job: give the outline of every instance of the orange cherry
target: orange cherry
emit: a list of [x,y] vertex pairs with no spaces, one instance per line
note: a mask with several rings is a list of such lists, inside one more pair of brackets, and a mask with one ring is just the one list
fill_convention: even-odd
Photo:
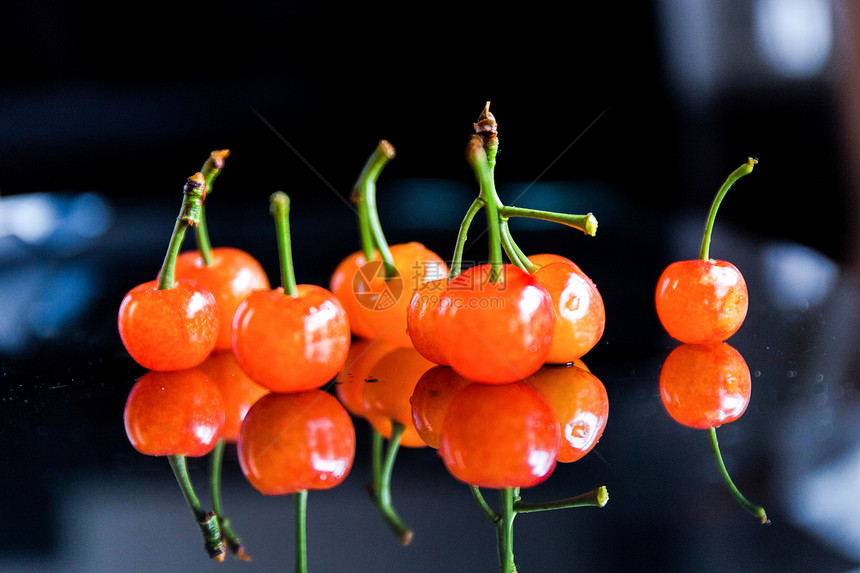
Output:
[[407,309],[407,331],[414,347],[421,355],[435,364],[448,365],[447,361],[440,347],[438,331],[438,313],[439,303],[447,287],[448,279],[442,278],[423,283],[414,291]]
[[340,301],[349,318],[351,330],[355,336],[363,338],[373,338],[374,333],[367,322],[359,311],[359,303],[354,294],[354,283],[357,273],[367,262],[362,251],[358,251],[341,260],[330,278],[329,289]]
[[597,444],[607,424],[609,405],[606,389],[599,379],[587,371],[575,366],[544,366],[526,380],[527,384],[537,391],[547,402],[556,414],[561,426],[562,444],[557,457],[558,462],[570,463],[579,460]]
[[314,285],[297,285],[295,296],[286,295],[282,286],[268,291],[254,291],[240,303],[233,321],[233,351],[241,368],[257,383],[275,392],[293,392],[318,388],[330,381],[343,369],[350,343],[349,323],[345,312],[336,298],[329,291]]
[[556,415],[539,394],[522,382],[500,385],[470,384],[452,399],[445,418],[439,452],[449,472],[460,481],[479,487],[501,488],[531,487],[544,481],[553,472],[561,443],[560,427]]
[[144,454],[154,456],[203,456],[214,448],[218,440],[225,421],[225,412],[221,396],[215,385],[201,372],[195,369],[165,372],[150,371],[143,375],[134,385],[127,399],[123,417],[127,437],[134,448]]
[[407,331],[407,312],[411,299],[412,292],[427,281],[439,279],[447,276],[448,270],[447,266],[439,256],[417,241],[408,243],[392,245],[390,249],[395,271],[394,277],[386,278],[386,267],[381,260],[372,260],[360,268],[353,282],[353,295],[357,302],[360,315],[375,337],[395,346],[402,347],[412,347],[412,342]]
[[751,379],[748,366],[739,352],[724,342],[698,345],[683,344],[674,349],[665,360],[660,374],[659,385],[661,399],[669,415],[680,424],[690,427],[703,429],[714,428],[738,419],[747,408],[751,393]]
[[396,348],[382,357],[370,367],[364,388],[364,401],[367,407],[368,419],[377,431],[390,440],[392,433],[392,422],[398,422],[405,427],[399,444],[408,447],[425,447],[425,442],[418,434],[413,421],[410,400],[419,378],[434,365],[412,348]]
[[213,382],[220,392],[225,409],[225,422],[221,434],[221,440],[236,443],[241,424],[250,407],[261,397],[268,393],[267,389],[257,384],[246,375],[239,366],[233,353],[229,351],[215,351],[196,368],[205,374]]
[[533,373],[545,362],[551,346],[555,316],[551,296],[545,287],[525,271],[510,264],[503,265],[497,282],[490,282],[492,265],[486,264],[469,268],[450,281],[440,303],[438,325],[440,346],[449,364],[461,375],[473,381],[491,384],[502,384],[523,379]]
[[252,486],[265,495],[283,495],[309,490],[329,489],[339,484],[346,478],[353,464],[355,452],[355,430],[350,416],[337,399],[322,390],[309,391],[281,394],[272,393],[264,396],[251,407],[241,428],[237,448],[241,469]]
[[435,366],[424,373],[418,381],[414,388],[411,400],[413,424],[422,440],[430,447],[438,449],[441,443],[444,420],[451,401],[457,393],[472,382],[457,374],[453,369],[443,366]]
[[215,348],[219,350],[231,349],[232,319],[235,311],[242,299],[254,290],[270,288],[268,277],[259,262],[245,251],[228,247],[211,249],[211,261],[209,265],[205,264],[203,257],[196,251],[188,251],[178,256],[176,263],[176,276],[195,280],[208,289],[215,297],[219,320],[219,329]]
[[546,362],[558,364],[570,363],[584,355],[595,346],[604,333],[606,317],[602,298],[596,286],[575,264],[567,262],[554,262],[540,267],[533,275],[547,290],[551,296],[556,319],[554,325],[552,342]]

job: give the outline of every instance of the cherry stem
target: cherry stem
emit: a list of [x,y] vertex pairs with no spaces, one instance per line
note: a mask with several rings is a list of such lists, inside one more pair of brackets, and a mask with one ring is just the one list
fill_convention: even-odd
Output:
[[218,440],[215,447],[210,454],[210,489],[213,512],[217,515],[220,530],[229,550],[236,558],[245,561],[251,561],[250,556],[246,552],[240,538],[233,530],[229,518],[225,517],[221,501],[221,480],[223,461],[223,453],[225,445],[224,440]]
[[504,220],[513,217],[520,217],[536,219],[562,224],[579,230],[590,236],[595,236],[597,231],[598,222],[595,216],[591,213],[583,215],[579,214],[571,214],[502,205],[499,208],[499,214]]
[[529,513],[552,510],[582,507],[604,507],[608,501],[609,497],[607,488],[603,485],[591,491],[577,496],[549,502],[533,503],[522,502],[518,497],[515,501],[513,510],[517,513]]
[[532,263],[517,246],[513,239],[509,226],[506,219],[502,219],[500,222],[501,240],[503,249],[513,264],[530,273],[536,272],[540,267]]
[[501,570],[504,573],[513,573],[516,569],[514,561],[513,548],[513,522],[516,515],[514,508],[514,490],[510,488],[504,488],[499,491],[501,511],[500,518],[496,524],[497,532],[497,538],[499,546],[499,555]]
[[736,181],[742,177],[751,173],[758,160],[754,158],[748,158],[747,162],[742,165],[733,171],[724,182],[718,191],[711,205],[706,222],[699,254],[699,259],[705,261],[709,260],[709,250],[714,223],[718,209],[723,199],[728,191]]
[[[206,191],[207,195],[211,194],[214,181],[220,173],[223,168],[225,158],[229,155],[229,150],[217,150],[211,152],[209,157],[204,163],[200,171],[205,181]],[[201,205],[200,218],[199,222],[196,228],[196,236],[198,251],[205,265],[208,266],[212,263],[211,253],[212,247],[209,237],[204,205]]]
[[482,142],[481,137],[473,136],[467,150],[467,158],[480,184],[480,196],[484,201],[486,209],[489,252],[489,262],[492,266],[490,282],[496,282],[501,274],[502,258],[502,253],[499,211],[499,199],[495,192],[492,174]]
[[362,250],[366,260],[371,260],[378,251],[386,269],[387,278],[395,277],[396,273],[388,244],[385,238],[379,218],[376,203],[376,183],[383,169],[395,157],[395,149],[387,140],[381,140],[365,164],[356,182],[350,199],[357,207],[359,219],[359,228]]
[[469,487],[473,497],[487,518],[493,523],[497,523],[501,518],[488,504],[482,494],[478,486],[469,485]]
[[175,280],[175,264],[181,248],[185,235],[188,226],[195,226],[199,224],[206,187],[203,176],[198,172],[186,181],[183,191],[183,199],[180,212],[177,218],[167,251],[158,277],[157,290],[167,290],[174,287]]
[[307,504],[308,490],[300,490],[293,495],[294,500],[295,518],[295,573],[307,573]]
[[729,475],[721,455],[715,428],[710,428],[708,431],[713,452],[724,481],[732,494],[744,509],[760,520],[761,524],[769,524],[770,522],[766,515],[765,510],[761,507],[753,504],[744,497],[735,485]]
[[382,449],[383,436],[377,431],[373,429],[373,485],[370,492],[373,499],[386,524],[397,537],[403,546],[409,545],[413,541],[414,534],[412,530],[405,525],[393,506],[391,495],[391,481],[394,464],[405,426],[399,422],[392,420],[392,429],[387,450],[382,461]]
[[289,222],[290,198],[283,192],[279,191],[270,195],[270,213],[275,221],[279,255],[281,280],[281,285],[286,295],[296,297],[297,293],[297,288],[292,257],[291,240]]
[[477,197],[470,206],[463,220],[460,225],[450,272],[449,279],[452,279],[459,275],[462,269],[462,259],[469,228],[476,214],[484,207],[485,203],[481,197]]
[[223,562],[225,553],[225,545],[219,525],[217,515],[213,512],[207,513],[202,507],[194,489],[188,473],[186,459],[184,455],[171,455],[167,458],[188,505],[204,537],[205,548],[209,556],[219,562]]

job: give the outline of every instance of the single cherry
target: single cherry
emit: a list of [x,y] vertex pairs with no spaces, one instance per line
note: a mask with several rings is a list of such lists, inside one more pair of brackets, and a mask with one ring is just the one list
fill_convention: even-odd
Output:
[[441,349],[438,331],[438,308],[443,294],[447,287],[448,279],[443,278],[422,283],[413,293],[407,309],[407,332],[415,349],[428,360],[438,365],[449,365]]
[[609,407],[607,392],[601,381],[587,370],[572,366],[544,366],[526,380],[527,384],[539,393],[547,402],[556,414],[561,426],[562,444],[557,457],[557,461],[567,463],[577,461],[594,448],[602,435],[607,423]]
[[412,420],[416,430],[423,441],[432,448],[438,449],[441,443],[444,420],[451,402],[455,395],[472,382],[456,373],[453,369],[443,366],[435,366],[424,373],[416,384],[410,401],[412,409]]
[[544,481],[554,469],[561,442],[560,427],[556,415],[542,397],[527,385],[521,382],[501,385],[472,384],[466,387],[452,399],[444,422],[439,452],[449,472],[459,480],[478,487],[501,488],[531,487]]
[[670,264],[663,272],[658,280],[655,296],[655,305],[659,319],[669,335],[681,342],[699,344],[724,341],[737,332],[744,320],[748,310],[748,293],[746,284],[740,271],[729,262],[711,259],[709,255],[710,240],[717,211],[722,200],[735,181],[752,172],[757,160],[750,158],[747,162],[731,173],[719,190],[711,206],[706,223],[698,260],[681,261]]
[[438,329],[440,346],[448,362],[460,375],[477,382],[499,384],[520,380],[532,374],[545,362],[551,346],[555,316],[551,297],[546,288],[524,270],[509,264],[501,265],[497,279],[493,280],[493,265],[487,264],[469,268],[450,281],[439,305]]
[[150,370],[166,371],[187,369],[200,364],[211,352],[215,345],[219,326],[215,299],[209,290],[195,281],[188,279],[175,279],[175,262],[188,226],[194,226],[199,219],[199,210],[205,195],[205,185],[201,174],[197,173],[186,181],[183,202],[158,279],[139,285],[127,293],[121,302],[118,315],[118,330],[125,348],[137,363]]
[[233,320],[233,351],[242,369],[257,383],[275,392],[293,392],[318,388],[331,380],[343,369],[350,343],[350,331],[347,315],[334,295],[322,287],[311,285],[296,285],[292,262],[288,222],[289,200],[285,193],[278,192],[271,196],[272,213],[276,221],[281,267],[282,286],[269,291],[254,291],[240,303]]

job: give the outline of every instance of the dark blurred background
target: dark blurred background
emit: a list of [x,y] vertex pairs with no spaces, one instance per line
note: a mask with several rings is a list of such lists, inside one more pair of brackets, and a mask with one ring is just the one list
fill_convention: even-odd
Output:
[[[137,559],[121,560],[119,530],[158,550],[149,566],[193,571],[205,559],[163,460],[146,459],[130,449],[118,419],[129,388],[142,371],[125,354],[116,332],[116,308],[127,289],[154,276],[163,257],[185,181],[215,148],[232,152],[207,204],[213,243],[248,249],[276,279],[278,258],[266,198],[277,188],[290,193],[298,281],[325,284],[337,261],[358,247],[355,218],[345,199],[366,158],[383,137],[398,150],[379,182],[380,215],[391,243],[419,239],[448,259],[462,215],[478,190],[463,153],[474,122],[487,100],[500,125],[501,148],[496,178],[503,201],[523,206],[596,214],[601,226],[594,240],[568,228],[517,221],[511,226],[526,251],[551,250],[573,257],[600,287],[609,313],[605,338],[587,358],[609,390],[613,415],[597,455],[562,469],[537,496],[561,497],[607,482],[614,502],[599,516],[574,512],[518,519],[518,553],[526,563],[620,571],[846,571],[860,562],[860,527],[840,513],[860,492],[851,478],[832,512],[799,503],[808,484],[826,498],[828,462],[850,459],[856,449],[859,297],[847,271],[857,262],[860,185],[860,9],[854,0],[653,0],[649,2],[508,5],[280,2],[180,2],[113,6],[6,1],[0,23],[0,425],[4,472],[0,472],[0,570],[134,570]],[[750,155],[761,160],[752,175],[738,183],[721,208],[711,254],[734,261],[746,274],[754,302],[746,325],[734,340],[760,378],[751,410],[725,434],[736,476],[776,516],[769,530],[748,522],[717,480],[704,440],[671,422],[661,411],[655,384],[662,359],[673,345],[653,315],[653,286],[666,262],[695,256],[707,206],[723,179]],[[339,490],[320,515],[310,557],[332,563],[390,563],[388,570],[456,570],[468,561],[493,566],[490,528],[430,452],[405,452],[397,496],[402,512],[453,528],[428,532],[405,554],[388,542],[360,491],[367,465],[357,464],[352,489]],[[257,517],[274,506],[254,495],[235,468],[226,480],[239,522],[250,523],[255,547],[280,548],[287,526]],[[330,528],[347,527],[360,556],[325,538]],[[483,246],[477,243],[466,256],[481,261]],[[464,549],[477,530],[486,535]],[[101,552],[82,556],[75,546]]]

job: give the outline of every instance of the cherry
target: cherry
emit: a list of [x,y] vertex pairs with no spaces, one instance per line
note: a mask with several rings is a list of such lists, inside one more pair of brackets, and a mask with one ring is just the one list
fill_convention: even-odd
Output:
[[296,285],[293,272],[288,225],[289,198],[279,191],[271,196],[272,213],[276,220],[281,260],[282,286],[268,291],[254,291],[240,303],[233,320],[233,351],[241,368],[257,383],[275,392],[293,392],[317,388],[330,381],[343,369],[350,342],[350,331],[347,315],[334,295],[321,287],[313,285]]
[[412,408],[412,421],[421,439],[429,446],[435,449],[440,448],[443,424],[451,401],[458,392],[473,382],[457,374],[453,369],[443,366],[435,366],[424,373],[416,384],[410,401]]
[[225,412],[219,391],[204,374],[195,369],[178,371],[163,372],[151,371],[146,373],[133,385],[126,402],[123,417],[127,437],[134,448],[144,454],[154,456],[167,456],[181,490],[204,537],[206,551],[214,560],[223,561],[225,550],[218,517],[213,511],[208,513],[202,508],[187,471],[186,456],[203,456],[215,447],[225,420]]
[[225,414],[223,402],[219,391],[206,375],[195,369],[181,371],[161,372],[149,371],[136,382],[127,399],[124,415],[126,433],[133,447],[143,454],[154,456],[178,455],[195,457],[205,455],[214,448],[224,424]]
[[554,262],[540,267],[533,275],[548,291],[551,296],[555,313],[555,322],[551,347],[546,362],[561,364],[571,362],[584,355],[595,346],[603,334],[605,326],[605,310],[602,298],[596,286],[576,265],[566,262]]
[[284,495],[304,490],[333,488],[344,480],[352,467],[355,451],[355,431],[350,415],[336,399],[325,391],[315,390],[282,394],[273,393],[263,396],[249,410],[240,432],[237,449],[242,470],[248,480],[257,490],[266,495]]
[[360,305],[354,293],[354,281],[358,272],[367,262],[363,252],[357,251],[343,259],[338,265],[330,278],[329,289],[339,300],[347,313],[352,333],[357,337],[366,338],[374,338],[374,332],[359,311]]
[[425,443],[418,433],[413,421],[410,399],[415,387],[422,375],[435,365],[412,348],[396,348],[386,354],[370,367],[364,388],[364,400],[368,413],[368,419],[376,430],[386,438],[391,438],[393,424],[397,423],[403,426],[403,432],[400,438],[400,445],[408,447],[425,447]]
[[561,255],[550,253],[541,253],[534,255],[529,255],[528,258],[532,264],[538,267],[542,267],[554,263],[565,263],[573,266],[577,272],[584,274],[578,265],[568,258]]
[[567,463],[579,460],[597,444],[606,426],[609,406],[606,389],[599,379],[587,371],[575,366],[544,366],[526,380],[527,384],[537,391],[547,402],[556,414],[561,426],[562,444],[557,457],[557,461]]
[[219,329],[215,348],[219,350],[231,349],[232,339],[232,318],[240,302],[254,290],[264,290],[270,288],[268,277],[259,262],[247,252],[229,247],[219,247],[211,250],[210,258],[211,262],[207,264],[203,256],[194,250],[180,254],[176,262],[176,276],[184,278],[193,279],[208,289],[215,297],[219,320]]
[[209,290],[195,281],[184,279],[175,280],[174,267],[187,227],[197,223],[205,191],[202,175],[197,173],[186,181],[182,207],[173,232],[158,280],[146,282],[130,290],[121,301],[118,316],[118,330],[125,348],[136,362],[147,369],[163,371],[187,369],[200,364],[214,348],[218,331],[218,318],[215,299]]
[[736,487],[729,475],[721,455],[715,428],[739,418],[747,408],[750,399],[751,383],[749,368],[740,353],[726,343],[710,343],[706,344],[682,344],[672,351],[666,359],[661,370],[659,385],[661,399],[669,415],[680,424],[708,431],[712,450],[724,481],[732,494],[741,506],[764,524],[769,523],[765,510],[749,502]]
[[560,426],[555,413],[538,393],[522,382],[500,385],[470,384],[452,399],[444,422],[439,452],[449,472],[459,480],[476,487],[503,488],[531,487],[544,481],[553,471],[561,444]]
[[661,399],[669,415],[677,422],[688,427],[703,429],[714,428],[738,419],[747,408],[751,393],[751,379],[748,366],[739,352],[726,343],[711,343],[701,345],[683,344],[674,349],[666,359],[660,373],[659,386]]
[[471,380],[491,384],[500,384],[523,379],[537,370],[545,361],[550,349],[555,318],[551,296],[544,286],[522,269],[509,264],[503,265],[496,281],[492,281],[493,267],[489,263],[469,268],[450,281],[439,304],[438,328],[440,345],[447,361],[457,373]]
[[407,332],[415,349],[428,360],[438,365],[449,365],[440,347],[438,332],[438,313],[439,303],[447,287],[448,279],[443,278],[422,283],[413,293],[407,308]]
[[241,469],[252,486],[265,495],[294,494],[295,504],[296,542],[295,571],[307,572],[306,539],[307,490],[331,489],[341,483],[351,470],[355,453],[355,430],[350,416],[337,399],[321,389],[283,394],[271,393],[263,397],[251,407],[242,426],[237,447]]
[[748,293],[746,284],[740,271],[729,262],[710,259],[709,254],[710,241],[717,210],[723,198],[736,180],[752,172],[757,160],[750,158],[747,162],[731,173],[717,193],[709,211],[698,260],[681,261],[670,264],[663,272],[658,280],[655,296],[655,305],[659,319],[669,335],[682,342],[698,344],[723,341],[732,336],[740,327],[747,313],[748,305]]
[[215,351],[203,362],[196,368],[205,374],[219,390],[225,410],[225,422],[221,434],[221,439],[227,442],[236,443],[241,424],[250,407],[261,397],[269,391],[256,383],[244,373],[232,352],[228,351]]
[[374,337],[398,347],[412,347],[413,343],[407,331],[407,313],[410,304],[412,292],[428,281],[444,278],[448,272],[447,266],[439,256],[418,242],[391,245],[390,251],[392,271],[381,261],[376,262],[372,261],[361,268],[354,280],[354,296],[357,300],[360,318],[370,329]]

